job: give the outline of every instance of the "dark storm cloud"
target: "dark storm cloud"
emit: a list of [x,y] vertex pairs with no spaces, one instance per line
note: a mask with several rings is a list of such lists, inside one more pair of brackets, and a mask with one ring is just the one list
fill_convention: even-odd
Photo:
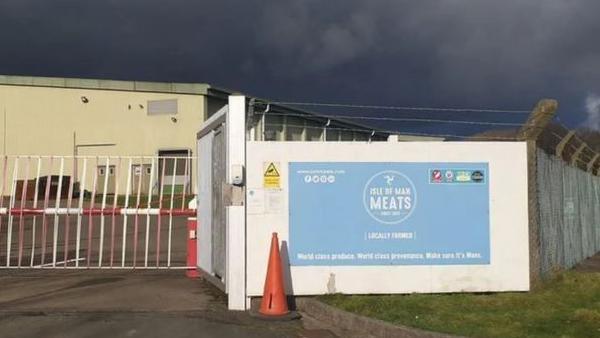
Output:
[[424,1],[379,0],[365,1],[186,1],[4,1],[0,5],[0,73],[14,74],[205,82],[273,99],[312,101],[337,101],[388,105],[471,106],[513,108],[530,108],[540,97],[555,97],[561,101],[561,117],[573,124],[585,121],[585,98],[600,94],[600,2],[592,0]]

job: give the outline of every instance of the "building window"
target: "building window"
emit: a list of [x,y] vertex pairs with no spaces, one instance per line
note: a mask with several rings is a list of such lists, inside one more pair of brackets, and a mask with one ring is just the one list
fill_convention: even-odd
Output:
[[286,141],[303,141],[304,124],[305,120],[303,118],[291,116],[288,115],[286,123]]
[[279,141],[283,140],[283,124],[284,126],[283,116],[279,115],[270,115],[266,114],[264,118],[265,123],[264,130],[264,141]]
[[339,141],[340,139],[340,131],[336,129],[329,129],[329,127],[326,131],[326,141]]
[[340,140],[343,141],[354,141],[354,136],[352,131],[346,130],[340,130],[341,135]]
[[367,141],[369,140],[370,132],[369,134],[362,132],[355,132],[354,135],[354,140],[357,141]]
[[316,121],[307,120],[306,123],[306,141],[321,141],[323,140],[322,135],[323,137],[324,124]]

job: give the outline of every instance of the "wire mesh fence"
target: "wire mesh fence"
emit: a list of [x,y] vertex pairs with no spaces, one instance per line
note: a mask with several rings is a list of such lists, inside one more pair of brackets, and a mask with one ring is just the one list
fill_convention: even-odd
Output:
[[600,250],[600,178],[569,164],[562,159],[548,154],[542,150],[537,150],[537,171],[540,235],[541,276],[547,276],[553,271],[572,267],[586,258],[593,255]]

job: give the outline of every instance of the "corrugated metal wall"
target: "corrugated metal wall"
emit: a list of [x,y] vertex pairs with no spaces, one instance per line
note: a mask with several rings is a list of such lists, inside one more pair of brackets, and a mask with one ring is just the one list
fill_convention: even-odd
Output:
[[569,268],[600,251],[600,178],[569,165],[562,160],[547,154],[543,151],[538,149],[537,154],[537,172],[540,232],[541,276],[546,276],[554,270]]

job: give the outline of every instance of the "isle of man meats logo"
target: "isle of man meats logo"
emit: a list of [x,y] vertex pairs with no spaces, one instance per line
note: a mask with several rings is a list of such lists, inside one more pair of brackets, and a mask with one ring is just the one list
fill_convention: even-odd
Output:
[[409,218],[415,209],[417,202],[417,192],[414,184],[405,174],[392,170],[386,170],[378,173],[371,177],[365,185],[363,193],[363,200],[364,206],[368,214],[375,220],[383,224],[391,225],[398,224]]

